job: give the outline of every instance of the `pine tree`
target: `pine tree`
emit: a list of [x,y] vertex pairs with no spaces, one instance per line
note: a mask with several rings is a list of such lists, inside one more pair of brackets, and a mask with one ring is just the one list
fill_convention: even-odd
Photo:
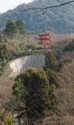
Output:
[[11,35],[11,36],[17,33],[18,33],[18,28],[15,22],[11,20],[8,20],[6,24],[5,31],[6,36],[7,35]]
[[16,23],[17,26],[20,34],[24,35],[26,33],[25,26],[22,20],[17,20]]

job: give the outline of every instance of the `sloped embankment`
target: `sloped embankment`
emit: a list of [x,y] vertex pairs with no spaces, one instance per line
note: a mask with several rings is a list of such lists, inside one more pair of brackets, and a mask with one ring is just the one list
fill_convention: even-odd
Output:
[[14,60],[9,62],[10,72],[10,76],[14,76],[22,73],[28,68],[32,68],[30,67],[41,69],[45,64],[45,56],[42,54],[36,54],[34,55],[30,55],[19,58],[18,58]]

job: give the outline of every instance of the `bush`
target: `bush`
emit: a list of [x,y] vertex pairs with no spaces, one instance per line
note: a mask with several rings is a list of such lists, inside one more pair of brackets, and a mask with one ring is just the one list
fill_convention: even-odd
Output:
[[73,38],[72,42],[71,42],[65,47],[63,51],[65,52],[72,51],[70,52],[74,51],[74,40]]
[[26,111],[28,118],[31,118],[29,119],[34,120],[44,117],[46,110],[48,110],[49,107],[52,107],[49,109],[53,109],[51,108],[56,105],[56,89],[54,85],[52,84],[51,86],[50,84],[46,74],[43,70],[31,69],[27,69],[25,73],[20,75],[16,77],[15,81],[16,81],[13,87],[12,86],[13,92],[13,93],[15,96],[18,102],[19,100],[21,104],[26,107]]
[[56,56],[54,52],[47,52],[45,55],[45,70],[47,68],[51,69],[56,70],[58,63]]

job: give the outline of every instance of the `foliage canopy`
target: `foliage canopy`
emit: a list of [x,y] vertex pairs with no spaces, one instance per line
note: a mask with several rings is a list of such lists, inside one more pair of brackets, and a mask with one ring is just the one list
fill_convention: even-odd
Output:
[[47,109],[55,104],[55,95],[54,90],[55,90],[53,86],[51,88],[46,74],[43,70],[31,69],[27,69],[25,73],[20,75],[16,77],[15,81],[16,81],[13,87],[12,86],[13,92],[14,96],[15,94],[16,99],[18,98],[20,102],[23,102],[23,106],[27,107],[26,108],[27,114],[29,118],[34,119],[34,120],[44,116],[44,113]]
[[6,24],[5,31],[6,36],[7,35],[11,35],[11,36],[16,34],[19,33],[23,35],[25,34],[25,28],[24,24],[22,20],[12,21],[14,20],[8,20]]
[[72,51],[70,52],[74,51],[74,40],[73,38],[72,42],[71,42],[65,47],[63,51],[65,52]]
[[13,35],[17,33],[18,33],[18,29],[16,23],[14,21],[10,20],[8,20],[6,24],[5,30],[5,34],[8,35]]

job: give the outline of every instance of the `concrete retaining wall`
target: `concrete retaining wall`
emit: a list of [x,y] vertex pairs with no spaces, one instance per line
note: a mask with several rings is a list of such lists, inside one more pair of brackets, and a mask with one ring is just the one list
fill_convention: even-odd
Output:
[[9,62],[10,72],[10,74],[11,76],[20,74],[24,72],[27,68],[31,68],[32,67],[41,69],[45,64],[45,56],[42,54],[38,54],[34,55],[31,55],[19,58]]

